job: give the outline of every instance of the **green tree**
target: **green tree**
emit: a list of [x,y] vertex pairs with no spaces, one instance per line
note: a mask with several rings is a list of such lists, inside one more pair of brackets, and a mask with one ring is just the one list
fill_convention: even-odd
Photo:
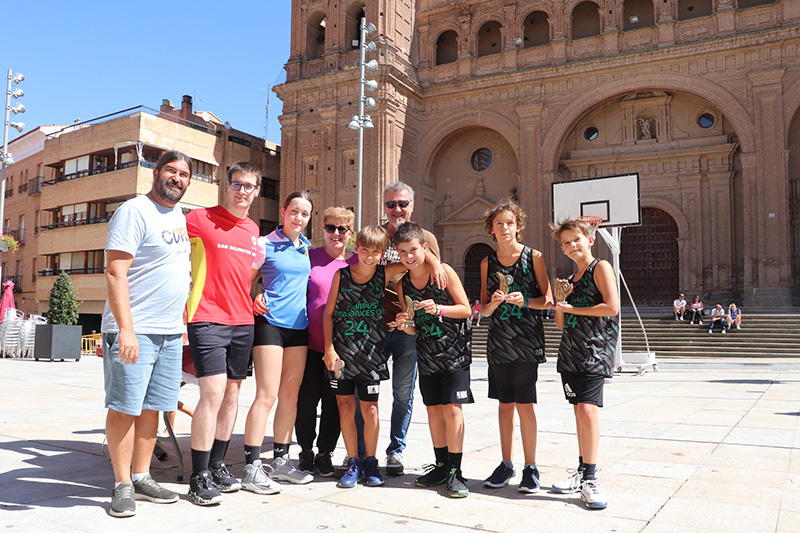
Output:
[[76,325],[78,320],[78,303],[75,296],[72,283],[69,277],[65,272],[61,271],[55,281],[49,296],[49,310],[47,314],[49,322],[53,324],[70,325]]

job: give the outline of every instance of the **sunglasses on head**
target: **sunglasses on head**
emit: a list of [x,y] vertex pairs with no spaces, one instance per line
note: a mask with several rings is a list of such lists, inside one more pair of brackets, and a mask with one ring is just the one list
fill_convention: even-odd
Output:
[[385,206],[389,209],[393,209],[397,206],[398,206],[403,209],[407,208],[410,205],[410,201],[406,200],[401,200],[399,201],[387,201],[385,202]]
[[234,181],[228,183],[232,191],[238,191],[242,189],[247,193],[253,192],[257,187],[257,185],[251,184],[245,184]]
[[324,230],[329,233],[333,233],[338,232],[339,234],[343,234],[351,230],[346,226],[338,226],[330,224],[324,225]]

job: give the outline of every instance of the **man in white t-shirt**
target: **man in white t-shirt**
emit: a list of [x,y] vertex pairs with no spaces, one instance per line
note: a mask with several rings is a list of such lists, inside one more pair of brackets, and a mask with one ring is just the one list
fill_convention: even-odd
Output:
[[109,224],[106,251],[107,300],[102,323],[105,385],[107,414],[106,435],[115,477],[115,482],[109,514],[119,517],[132,516],[135,512],[135,499],[145,499],[157,503],[174,503],[179,495],[158,485],[149,474],[149,467],[156,440],[159,412],[176,410],[181,378],[183,312],[190,285],[190,245],[184,216],[177,205],[191,182],[191,158],[175,150],[165,154],[159,159],[153,172],[153,184],[150,192],[127,201],[115,212]]
[[675,316],[675,320],[683,320],[686,312],[686,308],[687,304],[684,294],[680,294],[678,299],[674,300],[673,305],[673,309]]

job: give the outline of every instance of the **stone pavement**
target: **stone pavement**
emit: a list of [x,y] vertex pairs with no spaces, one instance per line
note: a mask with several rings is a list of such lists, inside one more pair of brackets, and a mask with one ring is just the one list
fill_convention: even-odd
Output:
[[[176,483],[176,459],[172,455],[163,463],[154,461],[151,471],[155,479],[183,495],[180,502],[167,506],[138,501],[136,517],[115,520],[106,513],[114,475],[102,452],[104,419],[101,359],[90,357],[75,363],[0,359],[0,523],[5,531],[222,531],[267,530],[293,533],[318,530],[404,532],[480,530],[491,531],[639,531],[656,532],[695,531],[800,531],[800,363],[790,359],[752,360],[713,358],[659,360],[660,371],[643,375],[622,374],[607,383],[601,418],[600,478],[609,498],[608,510],[587,511],[577,495],[559,495],[546,491],[523,497],[513,484],[500,490],[483,488],[482,481],[500,461],[495,402],[487,398],[486,363],[473,364],[473,389],[478,403],[465,407],[466,428],[464,470],[473,492],[467,499],[449,499],[443,487],[424,489],[414,487],[413,480],[433,458],[424,409],[418,396],[406,453],[407,475],[388,479],[385,487],[338,490],[333,479],[319,479],[306,486],[285,486],[281,495],[261,496],[243,492],[227,495],[221,506],[200,509],[186,500],[187,483]],[[577,462],[573,412],[563,398],[553,362],[540,368],[538,416],[538,464],[546,487]],[[254,393],[254,383],[248,380],[243,387],[240,415],[229,454],[233,473],[240,475],[243,461],[242,438],[245,414]],[[391,394],[385,382],[380,403],[382,429],[379,449],[386,447]],[[189,469],[189,418],[179,412],[175,428]],[[182,391],[182,400],[192,406],[197,398],[197,387],[188,385]],[[344,449],[340,442],[334,461],[343,461]],[[517,442],[517,471],[521,469],[521,449]],[[264,457],[271,457],[268,434]]]

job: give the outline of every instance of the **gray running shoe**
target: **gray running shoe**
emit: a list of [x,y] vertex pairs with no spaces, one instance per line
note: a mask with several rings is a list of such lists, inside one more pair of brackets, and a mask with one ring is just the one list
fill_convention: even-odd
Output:
[[214,484],[221,493],[231,493],[240,490],[242,486],[238,479],[230,473],[225,464],[224,463],[218,468],[210,467],[210,470]]
[[581,490],[581,485],[583,473],[581,469],[574,470],[568,468],[569,476],[561,480],[554,482],[551,489],[555,492],[564,494],[577,492]]
[[127,517],[136,515],[134,488],[132,482],[123,482],[112,490],[112,497],[109,514],[115,517]]
[[313,480],[313,475],[298,471],[287,455],[273,459],[272,464],[272,471],[269,475],[273,480],[290,482],[296,484],[307,484]]
[[466,484],[466,480],[459,469],[451,468],[447,478],[447,487],[450,497],[457,498],[462,498],[469,495],[469,489]]
[[278,494],[282,489],[276,484],[272,482],[262,466],[261,460],[257,460],[251,464],[245,465],[242,480],[242,489],[263,495]]
[[148,473],[146,476],[138,481],[133,483],[135,494],[135,499],[146,500],[151,502],[164,504],[177,502],[179,498],[178,494],[163,487],[156,483]]
[[402,453],[395,453],[387,456],[385,470],[388,475],[399,476],[403,474],[404,470],[403,457]]

